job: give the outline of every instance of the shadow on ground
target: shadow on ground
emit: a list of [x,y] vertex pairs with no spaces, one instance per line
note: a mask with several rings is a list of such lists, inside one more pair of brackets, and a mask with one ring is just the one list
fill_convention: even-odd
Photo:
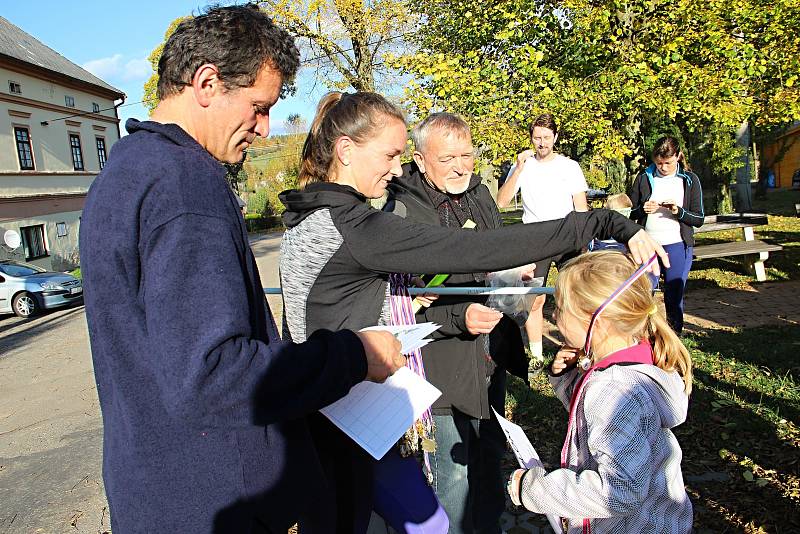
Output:
[[13,350],[21,347],[44,330],[60,327],[83,313],[83,305],[60,310],[46,311],[42,315],[26,320],[11,320],[0,322],[0,358]]

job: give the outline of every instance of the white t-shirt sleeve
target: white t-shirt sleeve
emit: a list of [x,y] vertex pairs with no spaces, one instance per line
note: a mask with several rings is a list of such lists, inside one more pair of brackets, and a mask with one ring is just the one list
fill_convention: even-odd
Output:
[[588,191],[588,186],[581,168],[579,164],[572,160],[568,160],[572,168],[570,173],[571,181],[571,194],[573,195],[579,193]]

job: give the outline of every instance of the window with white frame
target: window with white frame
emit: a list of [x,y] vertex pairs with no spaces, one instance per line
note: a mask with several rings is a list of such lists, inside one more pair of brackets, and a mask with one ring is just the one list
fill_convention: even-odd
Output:
[[44,225],[36,225],[19,228],[22,237],[22,241],[26,257],[26,260],[32,260],[38,258],[43,257],[48,255],[46,247]]
[[57,237],[63,237],[67,236],[68,232],[67,231],[67,226],[65,222],[58,222],[60,223],[56,223]]
[[68,107],[75,107],[75,102],[74,97],[67,95],[65,95],[65,105]]
[[20,167],[20,170],[35,170],[30,135],[28,128],[20,126],[15,126],[14,129],[16,145]]
[[92,106],[92,110],[95,114],[96,113],[100,112],[100,107],[98,103],[94,103],[93,101]]
[[13,94],[20,94],[22,93],[21,88],[21,84],[17,82],[10,80],[9,81],[9,92]]
[[82,152],[80,140],[80,136],[78,134],[74,134],[70,133],[69,136],[70,147],[72,156],[74,170],[79,171],[85,170],[82,156]]
[[103,169],[107,159],[105,142],[103,137],[96,137],[96,145],[98,157],[99,167],[101,171]]

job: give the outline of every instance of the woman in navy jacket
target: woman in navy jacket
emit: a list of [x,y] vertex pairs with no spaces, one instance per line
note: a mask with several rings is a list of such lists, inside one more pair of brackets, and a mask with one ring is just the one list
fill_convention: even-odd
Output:
[[676,138],[666,136],[657,140],[652,153],[653,163],[635,179],[630,195],[633,206],[630,217],[645,228],[664,248],[669,256],[670,266],[662,269],[664,280],[664,298],[668,322],[679,335],[683,327],[683,298],[688,274],[691,268],[694,242],[694,228],[703,225],[704,217],[701,183],[697,175],[690,171]]

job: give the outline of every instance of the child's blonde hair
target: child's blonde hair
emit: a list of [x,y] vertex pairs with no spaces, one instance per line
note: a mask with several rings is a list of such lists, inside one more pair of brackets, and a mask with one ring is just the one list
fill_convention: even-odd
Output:
[[627,208],[632,208],[632,202],[628,195],[623,193],[620,193],[609,196],[606,200],[606,208],[612,210],[619,210]]
[[[653,294],[651,283],[647,276],[641,276],[602,312],[602,316],[619,331],[630,335],[637,339],[647,339],[652,343],[655,365],[666,371],[676,371],[682,376],[687,394],[691,392],[692,375],[690,355],[678,337],[668,324]],[[594,312],[638,267],[630,256],[616,251],[599,251],[581,255],[567,263],[559,274],[555,289],[556,307],[563,313],[570,313],[588,322]]]

